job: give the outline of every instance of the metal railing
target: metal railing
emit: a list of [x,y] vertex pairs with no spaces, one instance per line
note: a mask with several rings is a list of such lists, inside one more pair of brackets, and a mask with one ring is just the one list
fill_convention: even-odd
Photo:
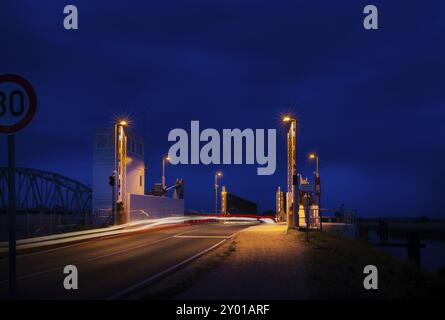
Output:
[[330,209],[323,209],[321,210],[322,216],[322,222],[329,223],[341,223],[354,225],[357,224],[357,210],[353,209],[334,210]]

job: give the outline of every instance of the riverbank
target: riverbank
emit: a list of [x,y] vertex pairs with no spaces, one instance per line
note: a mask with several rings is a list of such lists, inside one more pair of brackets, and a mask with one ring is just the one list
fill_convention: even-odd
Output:
[[[314,232],[310,234],[310,240],[307,244],[309,249],[308,269],[310,273],[310,279],[311,287],[316,288],[316,296],[321,299],[413,299],[436,298],[440,296],[445,288],[445,272],[431,273],[425,273],[412,264],[398,259],[387,253],[377,249],[366,243],[355,240],[346,239],[340,236],[327,233]],[[363,270],[366,265],[375,265],[378,270],[378,290],[364,290],[363,285],[364,274]]]

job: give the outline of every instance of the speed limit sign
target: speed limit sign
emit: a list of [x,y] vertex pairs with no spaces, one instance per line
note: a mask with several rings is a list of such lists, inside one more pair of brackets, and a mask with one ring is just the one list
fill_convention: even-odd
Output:
[[11,134],[16,132],[22,129],[30,123],[36,111],[37,101],[35,92],[31,84],[21,76],[10,74],[0,75],[0,133]]
[[29,124],[33,118],[36,111],[37,101],[36,95],[32,86],[27,80],[20,76],[11,74],[0,75],[0,134],[7,134],[8,136],[8,196],[8,220],[9,248],[8,252],[9,268],[9,286],[10,298],[14,299],[16,295],[16,283],[17,279],[16,268],[16,188],[15,161],[15,133]]

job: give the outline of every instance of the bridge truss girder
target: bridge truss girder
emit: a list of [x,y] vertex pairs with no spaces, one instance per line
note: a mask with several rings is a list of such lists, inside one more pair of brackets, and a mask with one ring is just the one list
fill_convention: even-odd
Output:
[[[77,181],[59,174],[35,169],[25,168],[16,168],[16,206],[18,212],[41,213],[62,213],[66,214],[75,213],[87,214],[91,213],[92,199],[92,192],[91,188]],[[0,211],[6,211],[8,203],[8,172],[6,167],[0,167]]]

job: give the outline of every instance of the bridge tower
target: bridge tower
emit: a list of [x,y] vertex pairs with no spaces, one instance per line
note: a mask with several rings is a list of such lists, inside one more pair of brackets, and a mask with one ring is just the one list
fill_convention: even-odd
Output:
[[[112,188],[109,184],[109,178],[115,169],[115,160],[116,162],[116,202],[121,202],[127,215],[124,220],[128,219],[129,212],[127,212],[129,194],[144,195],[145,187],[145,176],[144,143],[143,138],[134,131],[129,128],[121,129],[117,133],[116,153],[115,150],[115,141],[114,128],[110,127],[96,130],[95,134],[93,158],[93,198],[92,205],[94,214],[105,217],[110,216],[112,209]],[[117,160],[114,159],[117,154]]]
[[221,213],[223,216],[227,215],[227,194],[226,187],[224,186],[222,186],[221,197]]
[[[287,215],[286,219],[288,227],[289,228],[299,227],[298,209],[299,207],[298,193],[297,170],[296,156],[297,140],[297,119],[291,119],[291,123],[287,135],[287,154],[288,158],[287,173],[287,183],[286,206],[286,211]],[[297,205],[296,209],[293,208]]]

